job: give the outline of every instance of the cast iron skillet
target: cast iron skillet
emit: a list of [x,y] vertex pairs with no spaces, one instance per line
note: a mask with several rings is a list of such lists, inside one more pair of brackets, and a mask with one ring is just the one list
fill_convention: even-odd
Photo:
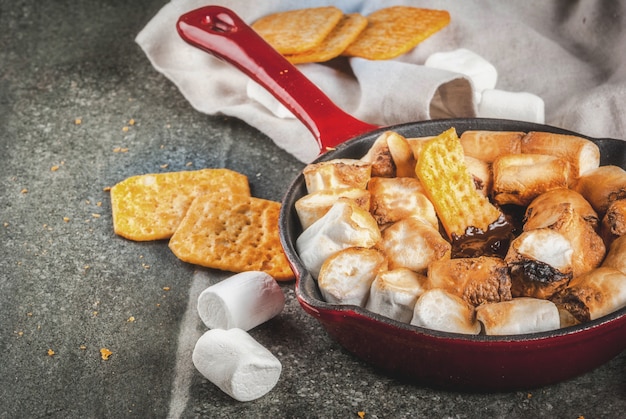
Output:
[[[303,265],[295,249],[295,241],[302,231],[293,204],[307,192],[302,173],[290,186],[283,200],[280,218],[281,244],[296,275],[296,296],[304,310],[316,318],[336,341],[349,351],[386,374],[435,387],[473,391],[504,391],[533,388],[568,379],[594,369],[621,353],[626,347],[626,308],[586,324],[543,333],[506,336],[471,336],[436,331],[400,323],[355,306],[329,304],[324,301],[315,281]],[[556,127],[509,120],[481,119],[452,119],[409,123],[387,127],[379,127],[359,121],[338,108],[293,66],[267,44],[233,12],[222,7],[210,6],[192,11],[180,17],[176,28],[185,41],[234,65],[266,88],[301,120],[316,138],[323,153],[316,161],[322,161],[338,158],[361,158],[382,132],[390,129],[408,137],[436,135],[454,126],[459,134],[467,130],[543,131],[579,135]],[[626,142],[614,139],[590,139],[600,146],[603,165],[612,164],[626,168]]]

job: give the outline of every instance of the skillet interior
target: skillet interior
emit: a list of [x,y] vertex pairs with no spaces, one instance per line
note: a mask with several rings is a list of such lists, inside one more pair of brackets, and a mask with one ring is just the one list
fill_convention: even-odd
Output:
[[[501,336],[474,336],[436,331],[401,323],[373,313],[359,307],[343,305],[333,305],[326,303],[322,297],[316,282],[303,266],[295,250],[295,242],[302,230],[294,206],[296,201],[307,193],[303,175],[301,173],[292,184],[284,197],[280,219],[281,237],[286,254],[296,273],[297,278],[296,293],[305,310],[317,317],[331,334],[344,346],[351,346],[341,335],[347,331],[340,324],[335,328],[335,319],[340,323],[342,317],[354,317],[355,322],[364,326],[364,333],[368,333],[369,327],[380,325],[387,332],[407,332],[423,338],[434,339],[434,345],[439,340],[443,343],[458,342],[462,345],[473,344],[493,346],[503,344],[502,350],[507,350],[509,344],[542,346],[536,342],[545,341],[558,337],[575,341],[577,336],[610,323],[626,324],[626,307],[600,319],[585,324],[548,332],[523,335]],[[352,139],[319,157],[316,162],[340,158],[359,158],[363,156],[381,132],[391,129],[407,137],[414,137],[436,135],[451,127],[455,127],[459,135],[467,130],[543,131],[582,136],[573,132],[550,126],[514,121],[491,119],[450,119],[411,123],[380,129]],[[612,164],[626,168],[626,142],[614,139],[595,139],[583,136],[595,142],[600,148],[602,165]],[[626,339],[608,355],[608,359],[598,359],[598,365],[620,353],[626,346]],[[465,377],[461,377],[461,386],[476,384]],[[360,348],[347,348],[364,359]],[[569,376],[556,374],[553,382]],[[551,381],[538,380],[536,384],[545,384]],[[523,382],[519,385],[533,385],[533,382]],[[511,382],[511,388],[518,388],[515,382]],[[501,388],[505,390],[506,384],[501,383]],[[323,318],[330,313],[330,318]]]

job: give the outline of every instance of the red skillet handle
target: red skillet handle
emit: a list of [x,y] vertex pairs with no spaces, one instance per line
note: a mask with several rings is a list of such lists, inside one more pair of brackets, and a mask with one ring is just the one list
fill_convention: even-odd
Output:
[[355,136],[380,128],[356,119],[339,108],[316,86],[280,54],[276,51],[239,17],[231,10],[217,6],[206,6],[181,15],[177,23],[178,34],[188,43],[232,64],[270,92],[305,125],[318,141],[321,152],[334,147]]

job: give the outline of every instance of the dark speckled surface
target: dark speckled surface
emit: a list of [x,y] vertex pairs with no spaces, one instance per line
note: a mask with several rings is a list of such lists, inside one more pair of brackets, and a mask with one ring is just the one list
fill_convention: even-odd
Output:
[[[223,273],[200,270],[176,260],[165,242],[133,243],[113,235],[109,197],[104,188],[134,174],[223,166],[248,174],[254,195],[278,201],[302,165],[256,130],[233,118],[203,115],[192,109],[170,82],[154,70],[133,39],[165,1],[0,1],[0,418],[122,418],[126,417],[291,418],[357,418],[360,411],[368,418],[472,418],[493,417],[534,418],[619,418],[626,409],[626,353],[586,375],[552,386],[509,393],[481,394],[448,392],[407,384],[380,374],[336,345],[315,320],[303,312],[294,297],[293,284],[282,284],[288,302],[281,316],[249,332],[279,358],[284,368],[275,390],[254,402],[235,402],[189,367],[191,347],[203,329],[193,311],[194,296],[205,286],[224,277]],[[100,348],[113,352],[107,361],[101,359]]]

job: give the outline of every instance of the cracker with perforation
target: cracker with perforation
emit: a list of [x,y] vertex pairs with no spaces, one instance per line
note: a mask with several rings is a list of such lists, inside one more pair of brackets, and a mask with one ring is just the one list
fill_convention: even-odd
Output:
[[209,193],[224,195],[236,194],[241,195],[250,195],[248,180],[246,176],[228,169],[203,169],[201,170],[139,175],[128,178],[112,187],[110,191],[114,229],[115,233],[130,240],[143,241],[167,239],[172,235],[185,215],[194,198],[199,195]]
[[281,203],[243,195],[207,194],[199,196],[194,200],[185,217],[170,240],[169,247],[178,258],[186,262],[210,268],[233,272],[256,271],[264,271],[279,281],[294,279],[294,275],[289,265],[280,243],[278,222]]
[[341,55],[346,48],[354,41],[365,28],[368,22],[367,18],[357,13],[344,15],[337,25],[325,39],[320,44],[313,48],[304,52],[297,54],[286,55],[286,57],[291,63],[296,64],[315,62],[325,62]]
[[416,167],[416,173],[433,205],[440,220],[449,238],[461,237],[467,232],[468,228],[473,227],[485,232],[489,230],[490,225],[498,220],[502,214],[488,199],[476,189],[473,179],[464,161],[464,151],[455,129],[452,128],[426,142],[421,151]]
[[280,12],[265,16],[254,22],[251,27],[277,51],[282,54],[298,54],[311,49],[321,44],[323,40],[327,37],[343,17],[343,11],[333,6],[292,10]]
[[343,55],[359,57],[374,60],[382,60],[394,58],[407,52],[424,40],[448,25],[450,21],[450,16],[448,12],[443,10],[425,9],[406,6],[394,6],[376,11],[367,16],[368,25],[354,42],[347,47]]

